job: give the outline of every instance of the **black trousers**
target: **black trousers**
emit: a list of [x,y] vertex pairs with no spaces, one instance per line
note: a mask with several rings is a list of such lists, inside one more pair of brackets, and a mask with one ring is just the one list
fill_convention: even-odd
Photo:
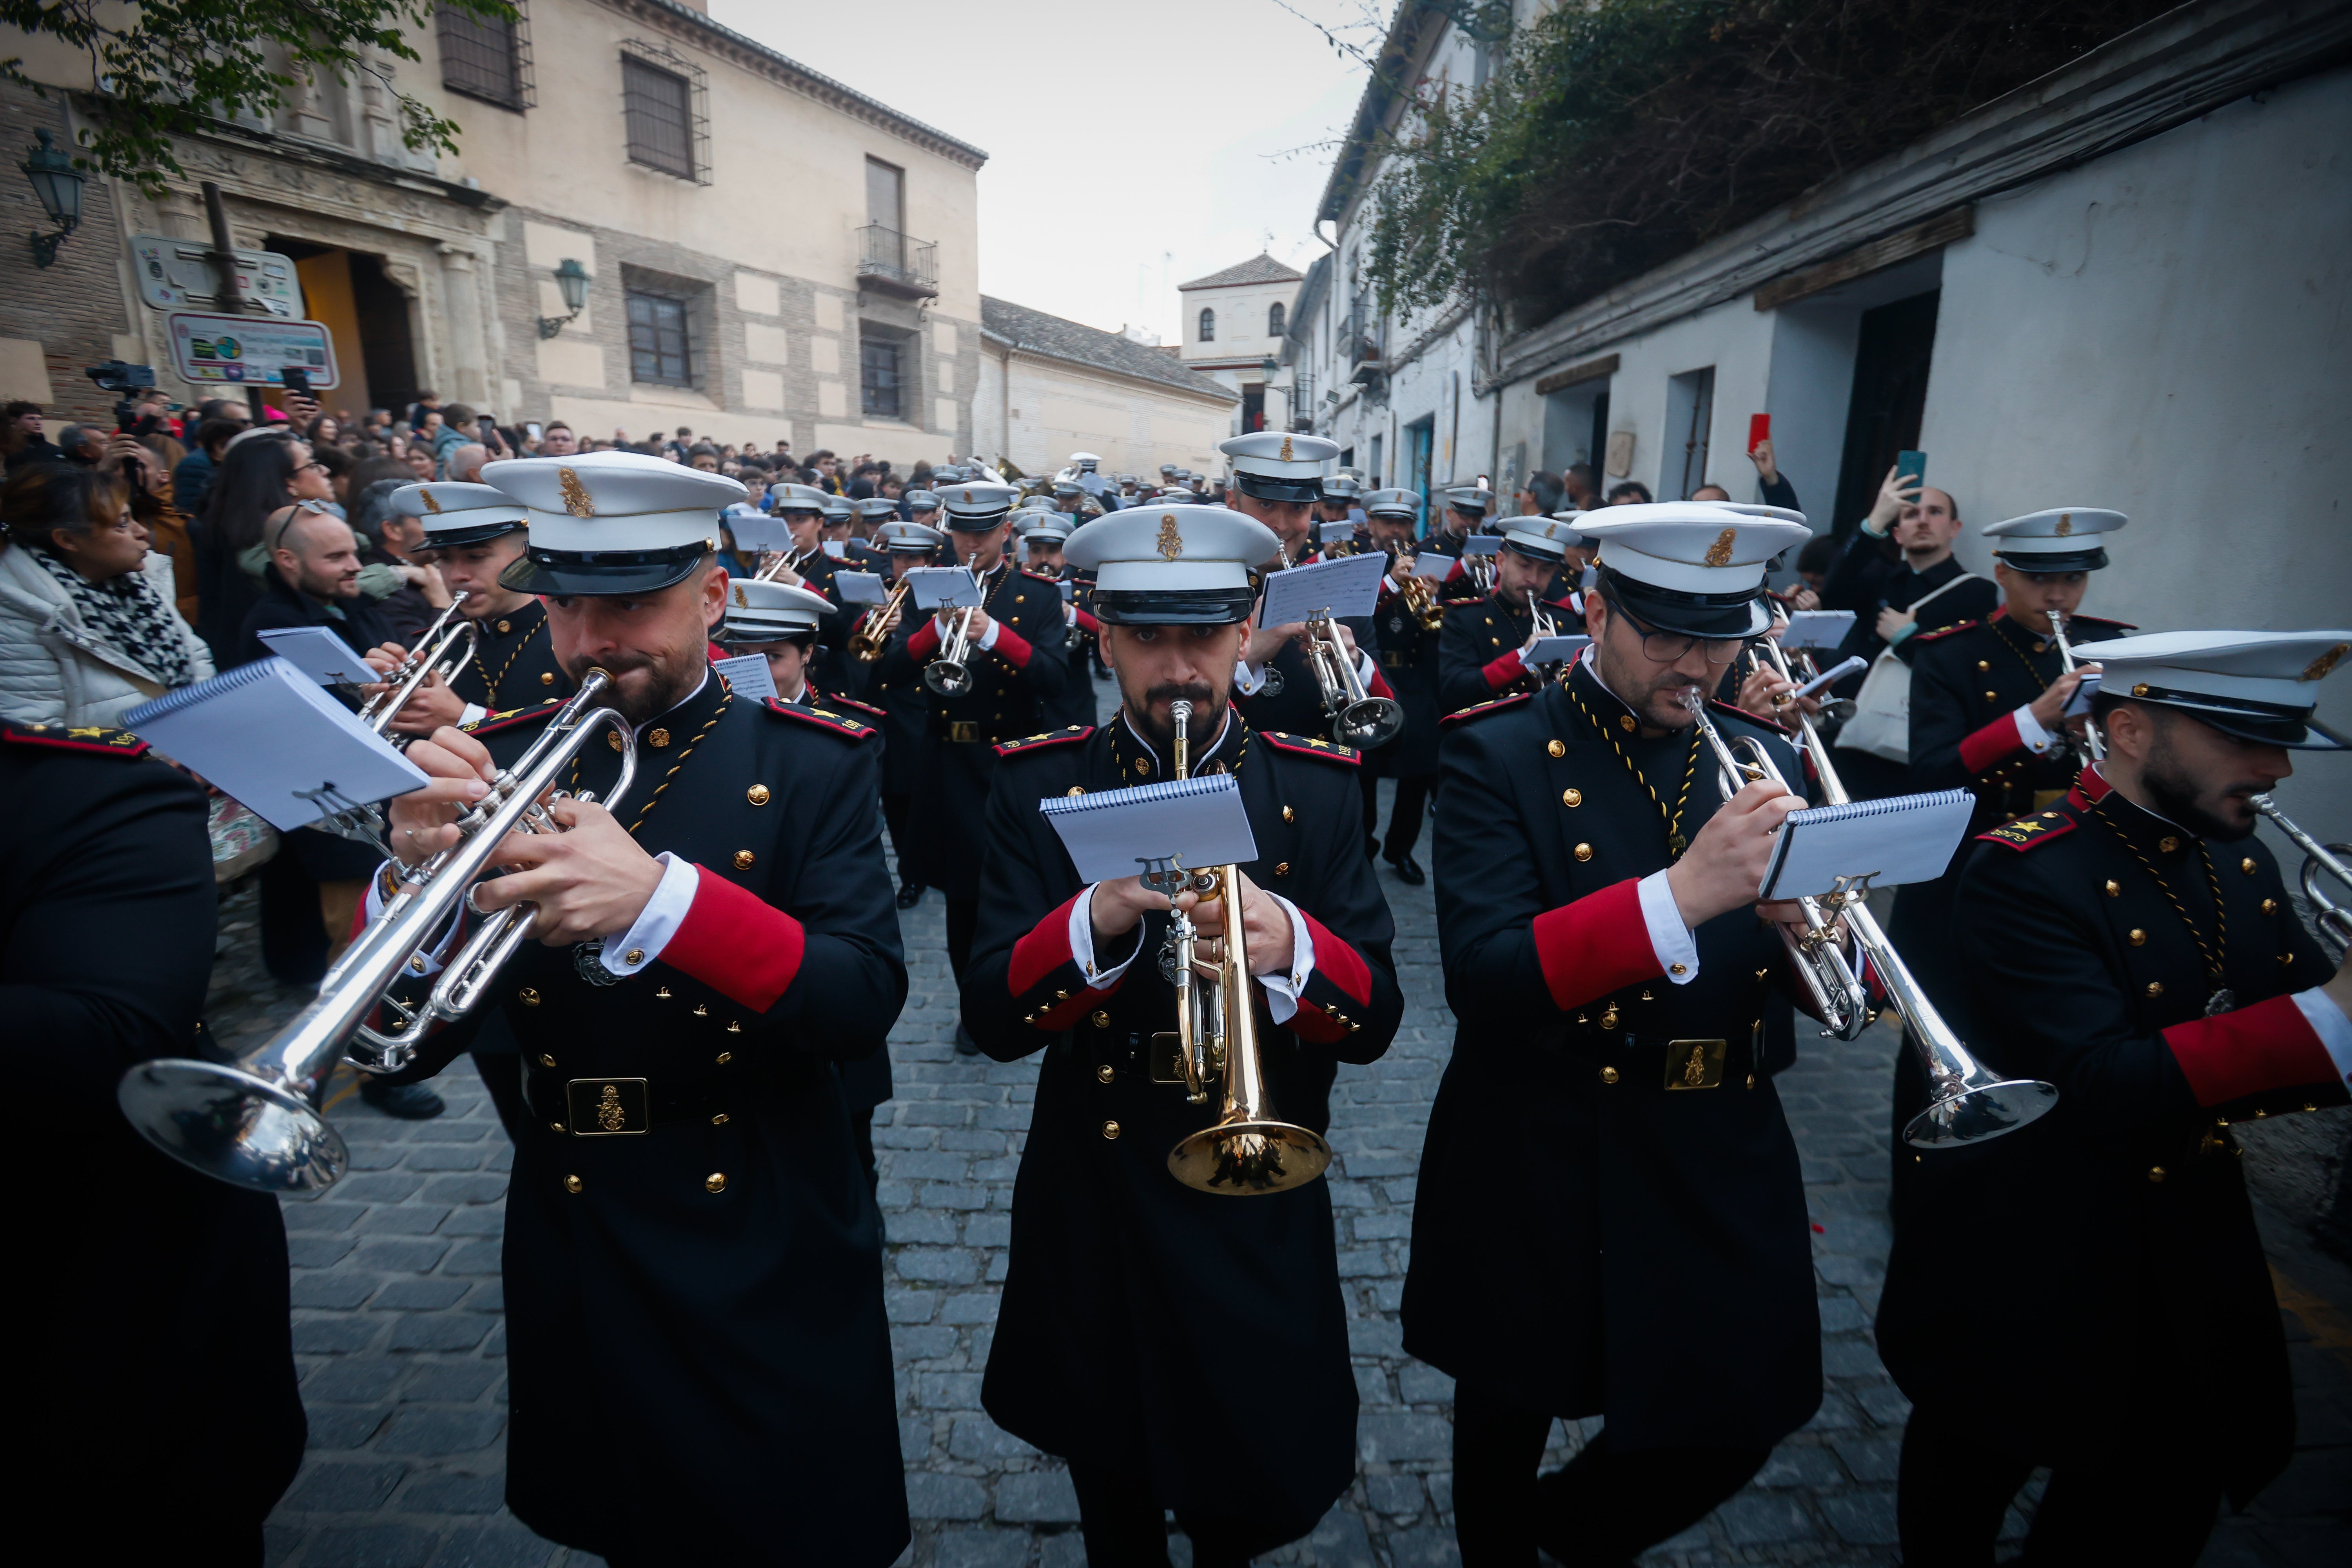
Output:
[[[2223,1484],[2210,1468],[2143,1448],[2118,1453],[2112,1468],[2053,1468],[2018,1563],[2022,1568],[2051,1568],[2100,1562],[2133,1564],[2133,1568],[2190,1568],[2202,1554],[2221,1502]],[[2032,1459],[2000,1450],[1941,1411],[1925,1405],[1913,1410],[1903,1442],[1896,1511],[1906,1568],[1987,1568],[2006,1512],[2034,1467]]]
[[1605,1430],[1559,1471],[1537,1474],[1553,1417],[1461,1384],[1457,1385],[1454,1440],[1455,1529],[1463,1568],[1532,1568],[1538,1545],[1562,1562],[1595,1567],[1629,1563],[1641,1552],[1689,1528],[1741,1489],[1769,1458],[1769,1447],[1685,1447],[1619,1454],[1611,1449]]
[[1418,843],[1428,811],[1435,777],[1433,773],[1397,778],[1394,803],[1382,852],[1389,860],[1400,860],[1410,855]]
[[[1081,1511],[1081,1530],[1089,1568],[1169,1568],[1166,1514],[1145,1477],[1100,1468],[1073,1458],[1068,1467]],[[1297,1539],[1286,1527],[1244,1519],[1206,1515],[1179,1510],[1176,1523],[1192,1542],[1194,1568],[1245,1568],[1250,1560]]]
[[945,898],[946,942],[952,974],[960,985],[976,932],[978,911],[978,899]]

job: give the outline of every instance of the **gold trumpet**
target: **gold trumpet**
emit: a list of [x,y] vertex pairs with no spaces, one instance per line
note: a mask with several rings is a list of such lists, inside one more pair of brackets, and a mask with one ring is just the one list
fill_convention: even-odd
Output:
[[902,578],[890,591],[885,602],[850,637],[849,647],[860,661],[871,663],[879,659],[898,623],[904,600],[911,585],[911,578]]
[[1442,627],[1444,608],[1436,603],[1436,586],[1425,579],[1410,573],[1401,583],[1398,590],[1409,611],[1414,615],[1425,630],[1437,630]]
[[[1206,1103],[1208,1080],[1222,1076],[1221,1111],[1213,1123],[1181,1140],[1167,1157],[1171,1174],[1188,1187],[1217,1195],[1259,1195],[1301,1186],[1323,1175],[1333,1155],[1328,1142],[1312,1130],[1275,1118],[1265,1086],[1236,867],[1229,864],[1209,871],[1188,871],[1180,865],[1155,863],[1144,883],[1171,898],[1171,931],[1160,961],[1177,994],[1177,1075],[1192,1104]],[[1216,960],[1201,959],[1197,929],[1174,899],[1189,887],[1202,900],[1223,900],[1226,931]],[[1177,778],[1189,777],[1189,701],[1171,702]]]
[[2267,792],[2249,796],[2249,804],[2289,837],[2305,855],[2298,878],[2302,890],[2311,907],[2321,943],[2334,963],[2340,965],[2352,946],[2352,909],[2328,896],[2321,885],[2322,879],[2332,879],[2340,889],[2352,889],[2352,845],[2319,842],[2285,816]]

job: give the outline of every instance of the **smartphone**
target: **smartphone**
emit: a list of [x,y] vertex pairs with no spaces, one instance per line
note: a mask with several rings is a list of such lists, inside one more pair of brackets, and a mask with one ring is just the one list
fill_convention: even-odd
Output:
[[1927,454],[1919,450],[1902,450],[1896,455],[1895,465],[1898,480],[1906,486],[1923,484]]
[[1770,437],[1770,416],[1769,413],[1759,413],[1750,415],[1747,451],[1752,455],[1757,447]]
[[280,374],[282,384],[287,393],[292,395],[310,396],[310,387],[306,368],[289,365],[282,368]]
[[528,422],[524,427],[530,439],[535,443],[541,441],[543,437],[543,427],[539,422]]

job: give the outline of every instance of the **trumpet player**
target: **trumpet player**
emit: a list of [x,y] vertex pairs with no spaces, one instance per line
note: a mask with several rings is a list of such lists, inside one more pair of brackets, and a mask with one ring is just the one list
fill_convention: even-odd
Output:
[[2025,1561],[2184,1565],[2197,1562],[2223,1498],[2242,1510],[2284,1468],[2294,1446],[2295,1414],[2278,1307],[2237,1155],[2232,1122],[2344,1103],[2352,1066],[2352,973],[2332,962],[2291,907],[2287,883],[2253,826],[2296,752],[2342,752],[2347,743],[2314,720],[2319,681],[2352,651],[2352,630],[2305,632],[2191,631],[2130,637],[2100,644],[2104,679],[2091,710],[2106,749],[2057,803],[1979,835],[1960,871],[1949,929],[1989,1067],[2044,1077],[2060,1090],[2056,1107],[2032,1128],[1969,1151],[1925,1152],[1897,1226],[1876,1331],[1882,1355],[1913,1407],[1904,1441],[1897,1506],[1905,1563],[1925,1568],[1990,1563],[2005,1510],[2034,1466],[2051,1469],[2025,1549]]
[[[1255,1018],[1266,1100],[1279,1119],[1320,1134],[1338,1061],[1368,1062],[1385,1051],[1402,1012],[1390,952],[1392,921],[1360,843],[1352,754],[1322,742],[1255,731],[1230,699],[1255,595],[1251,572],[1275,547],[1264,525],[1223,508],[1151,503],[1089,522],[1069,542],[1072,563],[1098,573],[1097,605],[1121,703],[1110,722],[1005,742],[988,805],[980,931],[961,991],[966,1024],[991,1056],[1005,1062],[1045,1052],[1014,1195],[1010,1267],[982,1389],[983,1407],[1007,1431],[1069,1462],[1089,1563],[1166,1568],[1165,1510],[1173,1510],[1201,1568],[1234,1568],[1310,1531],[1351,1481],[1356,1409],[1327,1184],[1318,1179],[1243,1196],[1200,1191],[1171,1174],[1171,1150],[1219,1120],[1216,1103],[1192,1103],[1184,1082],[1155,1082],[1154,1037],[1176,1027],[1177,994],[1161,967],[1171,903],[1131,877],[1087,885],[1037,807],[1040,800],[1177,777],[1231,773],[1247,810],[1258,858],[1233,869],[1245,942],[1239,1004]],[[1204,946],[1237,940],[1227,897],[1177,896]],[[1190,703],[1180,742],[1174,704]]]
[[1496,500],[1493,492],[1475,481],[1443,487],[1435,495],[1443,504],[1430,529],[1431,547],[1454,558],[1454,563],[1438,595],[1442,604],[1475,602],[1488,595],[1492,586],[1491,567],[1476,565],[1465,552],[1465,540],[1488,531],[1488,520],[1496,512]]
[[1441,706],[1438,692],[1442,613],[1434,601],[1435,584],[1414,578],[1415,531],[1423,497],[1410,489],[1382,489],[1361,496],[1372,546],[1385,552],[1389,562],[1375,615],[1381,672],[1404,710],[1405,724],[1397,741],[1368,756],[1362,776],[1365,785],[1367,834],[1378,833],[1374,784],[1381,775],[1397,780],[1389,832],[1380,845],[1381,854],[1400,880],[1415,887],[1425,883],[1426,874],[1413,855],[1426,814],[1436,771]]
[[[1463,1564],[1526,1566],[1539,1547],[1566,1563],[1619,1563],[1687,1527],[1738,1490],[1821,1402],[1820,1330],[1798,1153],[1759,1041],[1764,1001],[1776,989],[1806,999],[1774,924],[1800,911],[1755,900],[1780,823],[1804,801],[1766,779],[1725,800],[1685,699],[1712,691],[1746,641],[1770,623],[1759,599],[1769,559],[1806,534],[1802,525],[1674,502],[1586,515],[1579,527],[1600,541],[1598,584],[1585,595],[1586,647],[1564,682],[1504,696],[1446,721],[1434,852],[1438,923],[1448,1000],[1460,1026],[1428,1123],[1402,1309],[1405,1350],[1455,1377],[1454,1507]],[[1554,1418],[1601,1416],[1608,1425],[1562,1471],[1536,1474]],[[1759,742],[1786,779],[1802,776],[1778,731],[1716,704],[1717,731]]]
[[[734,696],[709,667],[705,633],[730,596],[715,555],[718,508],[742,494],[738,482],[629,452],[489,464],[485,477],[530,509],[533,545],[502,580],[547,599],[553,647],[572,676],[610,672],[610,700],[634,732],[640,765],[615,809],[575,796],[549,805],[556,832],[515,834],[472,898],[482,912],[535,906],[530,942],[496,975],[494,995],[528,1062],[529,1134],[517,1143],[506,1215],[506,1306],[512,1336],[507,1501],[516,1516],[545,1538],[621,1563],[739,1563],[779,1557],[882,1568],[908,1541],[883,1308],[878,1213],[862,1173],[835,1065],[879,1048],[903,1001],[906,975],[875,815],[877,731],[855,716]],[[457,841],[454,818],[527,750],[556,703],[436,732],[407,752],[433,783],[390,804],[392,879]],[[624,764],[618,743],[581,752],[569,787],[610,795]],[[466,1046],[478,1012],[425,1041],[415,1072],[429,1073]]]
[[1544,673],[1528,662],[1528,656],[1546,631],[1581,631],[1581,617],[1561,573],[1569,542],[1580,536],[1570,525],[1537,515],[1506,519],[1501,544],[1494,558],[1495,586],[1486,597],[1454,601],[1445,610],[1439,656],[1439,701],[1449,714],[1507,695],[1538,689]]
[[919,901],[924,886],[912,873],[909,818],[929,713],[929,699],[919,671],[904,649],[919,618],[905,614],[907,572],[933,563],[948,541],[944,532],[919,522],[889,522],[877,529],[875,540],[895,601],[864,610],[848,642],[852,651],[843,683],[856,680],[861,668],[866,683],[859,694],[883,712],[882,808],[901,880],[896,896],[897,909],[910,910]]
[[1063,691],[1045,718],[1051,726],[1092,723],[1097,712],[1089,664],[1095,658],[1099,626],[1089,607],[1078,602],[1082,585],[1090,596],[1091,583],[1082,584],[1063,554],[1073,524],[1065,513],[1048,510],[1015,517],[1015,527],[1024,565],[1032,574],[1055,582],[1057,595],[1065,583],[1071,584],[1063,603],[1066,672]]

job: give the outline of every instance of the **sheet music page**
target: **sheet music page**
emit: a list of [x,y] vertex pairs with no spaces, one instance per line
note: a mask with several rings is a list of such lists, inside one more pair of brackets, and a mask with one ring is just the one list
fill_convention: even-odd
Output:
[[1759,892],[1761,901],[1822,896],[1836,890],[1839,879],[1868,876],[1874,889],[1932,880],[1945,874],[1966,833],[1976,801],[1971,791],[1955,790],[1882,798],[1792,812],[1782,823]]
[[1258,616],[1261,626],[1274,626],[1299,622],[1328,609],[1336,620],[1373,615],[1381,578],[1386,574],[1387,559],[1379,553],[1347,556],[1268,574]]
[[979,606],[982,602],[982,589],[970,572],[961,567],[919,567],[909,570],[905,578],[912,584],[911,595],[919,608],[933,611],[940,608]]
[[382,680],[383,677],[369,668],[356,652],[329,627],[318,626],[262,629],[257,635],[272,652],[322,686],[366,684]]
[[772,671],[764,654],[752,653],[714,660],[712,668],[726,679],[730,689],[738,695],[755,700],[777,699],[779,693],[773,680]]
[[1189,868],[1252,862],[1258,855],[1236,778],[1228,773],[1075,795],[1045,797],[1038,806],[1058,834],[1081,878],[1090,883],[1139,875],[1154,858],[1173,859]]

